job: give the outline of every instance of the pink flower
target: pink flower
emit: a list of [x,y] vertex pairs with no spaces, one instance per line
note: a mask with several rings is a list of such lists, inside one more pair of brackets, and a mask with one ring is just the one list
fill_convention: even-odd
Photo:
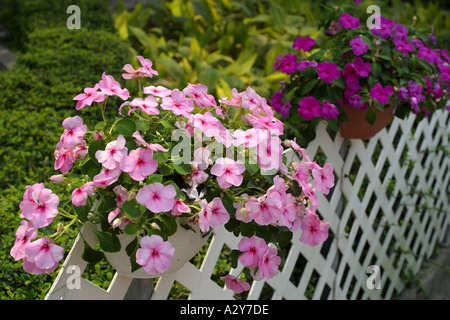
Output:
[[155,183],[146,185],[140,189],[136,197],[137,202],[145,206],[154,213],[158,213],[171,211],[173,209],[175,202],[176,191],[174,185],[169,185],[165,186],[160,183]]
[[58,184],[59,183],[61,183],[65,181],[65,177],[61,174],[57,175],[54,175],[49,178],[51,181]]
[[159,75],[157,71],[152,69],[152,61],[148,59],[146,59],[141,56],[137,56],[137,58],[140,62],[142,66],[137,70],[142,74],[148,77],[152,78],[154,74],[155,75]]
[[120,185],[117,186],[113,188],[113,190],[117,198],[116,199],[116,205],[119,207],[125,203],[128,199],[128,190],[122,186]]
[[68,148],[73,147],[79,144],[84,140],[83,137],[87,131],[87,125],[83,124],[82,118],[78,116],[69,117],[64,120],[62,124],[65,130],[60,139],[62,149],[63,148]]
[[245,209],[253,220],[260,225],[268,225],[276,221],[279,217],[280,211],[282,204],[282,198],[279,193],[273,192],[266,196],[262,197],[258,199],[252,198],[245,204]]
[[268,130],[257,129],[255,128],[251,128],[246,130],[245,131],[238,129],[233,132],[233,136],[234,138],[233,143],[236,147],[240,145],[243,145],[244,147],[251,148],[256,147],[260,141],[266,138],[267,138]]
[[334,179],[333,168],[331,164],[327,164],[322,168],[318,169],[314,169],[312,170],[312,174],[314,178],[314,180],[313,184],[314,188],[320,191],[325,194],[328,194],[330,189],[334,186]]
[[144,236],[140,241],[140,248],[136,252],[136,262],[143,267],[146,272],[153,275],[166,271],[170,268],[171,264],[171,260],[175,252],[173,245],[169,241],[164,241],[162,237],[158,235],[153,235],[151,236]]
[[377,83],[370,91],[370,95],[372,99],[377,99],[379,103],[383,105],[389,102],[390,102],[388,95],[392,95],[394,92],[392,87],[388,85],[383,88],[381,84]]
[[273,246],[269,245],[269,246],[266,252],[260,261],[258,267],[259,267],[258,272],[261,277],[268,279],[272,278],[278,272],[278,268],[281,262],[281,258],[277,255],[277,249]]
[[38,234],[37,230],[32,223],[26,220],[22,220],[16,232],[16,237],[14,245],[10,251],[10,255],[16,260],[22,260],[25,256],[25,248],[33,239],[37,238]]
[[256,148],[257,162],[262,169],[268,171],[273,170],[277,170],[283,165],[282,160],[282,155],[283,149],[280,138],[276,136],[271,136],[269,135],[266,139],[261,141]]
[[71,197],[71,201],[73,205],[78,207],[87,205],[88,195],[94,194],[93,183],[94,182],[88,182],[81,187],[79,188],[75,188],[72,193]]
[[181,198],[177,198],[176,200],[175,198],[175,203],[172,209],[171,214],[175,216],[182,215],[180,214],[191,212],[191,209],[183,202]]
[[130,177],[136,181],[142,181],[148,176],[154,173],[157,169],[158,164],[156,160],[153,160],[153,151],[149,149],[138,148],[138,149],[130,151],[129,155],[121,157],[120,169],[125,172],[129,173]]
[[203,170],[199,169],[197,165],[196,167],[194,164],[193,172],[189,175],[187,183],[192,187],[195,187],[206,181],[209,175]]
[[259,129],[267,129],[271,134],[278,135],[282,135],[283,133],[283,126],[284,126],[283,122],[273,116],[272,115],[268,116],[259,115],[255,116],[247,114],[246,117],[247,120],[254,128]]
[[350,64],[351,68],[353,68],[353,69],[357,76],[362,77],[368,77],[370,73],[371,68],[371,64],[369,62],[365,63],[363,59],[361,57],[357,56],[356,58],[355,56],[353,63]]
[[102,80],[99,81],[99,89],[100,87],[102,93],[109,96],[113,96],[115,95],[119,97],[123,100],[127,100],[129,97],[129,93],[127,89],[122,89],[120,83],[116,81],[113,77],[104,73],[102,75]]
[[142,137],[138,131],[135,131],[132,136],[136,139],[136,144],[139,146],[143,145],[144,146],[148,149],[154,152],[160,151],[167,152],[170,150],[168,149],[167,149],[158,144],[150,144],[145,141]]
[[95,187],[99,187],[103,188],[112,184],[117,181],[122,171],[121,171],[119,167],[115,167],[117,168],[111,169],[103,168],[100,173],[93,177],[93,186]]
[[22,211],[20,217],[25,218],[33,223],[34,227],[41,228],[50,224],[58,213],[59,198],[56,194],[52,193],[52,190],[45,188],[43,184],[39,183],[32,186],[28,186],[23,196],[23,200],[19,206]]
[[165,110],[171,110],[174,114],[183,116],[189,118],[190,113],[194,110],[194,105],[192,99],[186,98],[185,94],[177,89],[173,89],[170,97],[165,97],[162,99],[161,108]]
[[[210,95],[207,91],[208,89],[205,85],[201,84],[195,84],[189,83],[187,87],[183,90],[183,93],[188,97],[190,97],[199,108],[202,108],[217,107],[214,96]],[[221,115],[221,111],[220,109],[216,109],[216,111],[220,111],[216,114]]]
[[406,55],[410,53],[413,52],[414,48],[412,44],[407,40],[409,39],[403,40],[398,38],[394,38],[393,41],[396,46],[395,49],[402,52],[405,56]]
[[261,101],[262,99],[256,92],[253,88],[249,87],[247,87],[246,91],[242,93],[241,101],[242,107],[246,109],[253,110],[257,107],[261,105]]
[[239,257],[239,262],[246,266],[252,267],[256,267],[267,251],[268,247],[264,239],[260,238],[256,236],[249,237],[251,238],[246,237],[242,237],[238,245],[238,249],[243,252]]
[[346,29],[357,29],[359,26],[360,25],[359,18],[356,18],[347,13],[344,13],[339,19],[339,25]]
[[338,79],[340,76],[341,72],[338,68],[336,64],[328,62],[329,61],[325,61],[318,63],[317,68],[318,72],[319,70],[318,76],[320,79],[324,79],[325,83],[331,83],[334,79]]
[[163,98],[170,95],[172,91],[162,86],[147,86],[149,87],[144,87],[144,91],[143,89],[144,94],[151,94],[154,96],[155,96]]
[[213,175],[217,176],[217,180],[219,184],[219,186],[223,189],[231,187],[232,185],[236,186],[240,186],[243,180],[242,174],[245,170],[245,164],[241,161],[235,161],[231,159],[227,158],[218,158],[210,171]]
[[158,104],[154,96],[149,96],[144,99],[140,98],[136,98],[131,101],[130,106],[130,107],[134,108],[139,107],[143,113],[145,113],[151,115],[156,115],[160,113],[159,109],[157,108]]
[[299,102],[298,115],[302,116],[305,120],[311,120],[315,117],[319,117],[320,116],[321,108],[320,101],[315,98],[311,96],[307,96],[309,97],[305,97]]
[[61,143],[59,142],[54,152],[55,161],[54,166],[54,170],[59,170],[63,173],[67,173],[72,168],[73,164],[75,161],[74,150],[71,146],[71,148],[63,148],[61,147]]
[[306,215],[303,219],[301,223],[302,235],[301,233],[300,241],[311,246],[314,246],[323,242],[328,238],[329,223],[320,220],[318,216],[314,212],[307,208],[306,209]]
[[219,120],[215,117],[208,111],[203,114],[199,113],[192,115],[190,115],[188,123],[191,126],[199,130],[207,136],[209,137],[213,137],[217,135],[221,129],[225,129]]
[[368,51],[369,49],[369,45],[364,42],[359,36],[357,36],[352,40],[350,41],[350,45],[352,48],[354,54],[358,56],[362,55]]
[[28,244],[25,248],[25,256],[23,260],[23,266],[26,271],[34,274],[51,273],[57,268],[59,261],[63,259],[64,249],[56,244],[54,244],[52,240],[44,237]]
[[226,282],[225,283],[226,287],[231,290],[236,294],[241,293],[250,289],[250,285],[248,282],[238,279],[235,277],[229,274],[220,278],[221,280]]
[[202,232],[207,232],[211,228],[216,228],[223,224],[227,223],[230,218],[228,213],[223,204],[221,199],[216,197],[211,202],[207,204],[205,199],[202,202],[202,209],[199,214],[199,225]]
[[106,168],[111,170],[114,169],[120,165],[122,157],[126,156],[128,151],[127,147],[125,147],[126,139],[120,134],[117,139],[108,143],[104,151],[100,150],[96,151],[95,156],[99,163],[100,163]]
[[315,44],[315,40],[308,36],[304,37],[298,37],[295,41],[292,47],[298,51],[301,49],[304,51],[309,51],[311,47]]
[[92,88],[86,88],[84,89],[84,93],[80,94],[79,94],[72,99],[74,100],[78,100],[76,106],[76,110],[80,110],[80,109],[85,107],[86,105],[91,106],[92,102],[100,102],[104,101],[105,97],[105,95],[97,90],[99,89],[99,84],[97,84]]
[[73,148],[73,154],[75,159],[78,160],[84,160],[86,157],[88,153],[88,147],[85,140],[82,141],[82,142]]

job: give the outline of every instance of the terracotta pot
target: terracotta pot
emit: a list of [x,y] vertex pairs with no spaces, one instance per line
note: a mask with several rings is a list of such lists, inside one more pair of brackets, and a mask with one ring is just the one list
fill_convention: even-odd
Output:
[[130,235],[122,234],[118,236],[121,243],[121,251],[114,253],[104,252],[106,258],[111,265],[116,271],[120,275],[133,278],[155,278],[163,275],[172,273],[178,270],[182,267],[201,249],[208,239],[208,236],[203,237],[197,225],[192,229],[196,230],[187,230],[180,226],[178,228],[176,233],[168,238],[168,241],[174,246],[175,252],[171,262],[171,267],[163,273],[152,275],[148,274],[142,267],[134,272],[131,272],[131,266],[130,259],[125,250],[126,246],[136,237]]
[[344,106],[343,109],[347,115],[350,121],[346,122],[340,123],[340,133],[342,137],[350,139],[367,139],[371,138],[388,125],[392,120],[394,116],[394,104],[392,104],[382,111],[377,109],[372,106],[369,107],[375,110],[377,114],[377,118],[374,124],[370,125],[365,118],[366,110],[357,109]]

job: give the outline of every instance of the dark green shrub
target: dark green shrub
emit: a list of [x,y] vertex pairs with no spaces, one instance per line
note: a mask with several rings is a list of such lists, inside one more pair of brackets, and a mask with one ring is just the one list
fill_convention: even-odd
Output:
[[121,77],[121,67],[129,61],[129,51],[125,41],[120,39],[114,34],[101,30],[96,30],[56,28],[38,30],[30,34],[26,52],[17,58],[16,66],[11,70],[0,73],[0,82],[4,89],[0,91],[0,109],[22,108],[39,110],[46,107],[51,107],[57,109],[72,109],[75,105],[72,99],[86,87],[91,87],[100,80],[103,72],[113,75],[119,81]]
[[30,33],[39,29],[45,29],[51,27],[66,27],[67,20],[72,14],[67,12],[67,7],[71,5],[77,5],[80,9],[80,20],[82,29],[104,29],[109,31],[113,31],[113,23],[111,17],[111,11],[107,0],[7,0],[3,0],[4,4],[0,7],[0,16],[9,31],[8,44],[12,45],[15,49],[22,51]]

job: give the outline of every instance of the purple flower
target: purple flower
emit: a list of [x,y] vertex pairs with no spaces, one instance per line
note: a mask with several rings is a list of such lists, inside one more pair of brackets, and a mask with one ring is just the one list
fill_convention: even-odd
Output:
[[272,97],[270,101],[270,104],[276,112],[280,112],[283,105],[282,103],[283,95],[283,90],[279,90],[281,91],[277,91]]
[[417,56],[420,59],[424,59],[429,63],[431,64],[438,60],[436,59],[438,58],[435,52],[429,47],[425,45],[422,45],[419,49]]
[[414,48],[412,44],[406,39],[407,40],[397,39],[399,38],[394,38],[393,41],[396,46],[395,49],[402,52],[405,56],[406,55],[414,50]]
[[347,13],[344,13],[339,19],[339,23],[343,28],[350,29],[357,29],[359,26],[360,25],[359,18],[356,18]]
[[276,57],[276,61],[273,66],[276,71],[281,71],[281,72],[289,75],[296,71],[297,63],[297,55],[288,53],[284,55],[281,54]]
[[381,39],[388,39],[388,38],[393,36],[393,28],[395,24],[395,22],[386,18],[382,17],[380,17],[380,28],[375,28],[371,29],[371,33],[376,36],[376,35],[380,36]]
[[315,98],[311,96],[302,99],[299,103],[298,114],[301,116],[306,120],[310,120],[321,115],[321,108],[320,101]]
[[345,81],[347,88],[348,89],[356,93],[357,91],[358,93],[361,89],[361,86],[360,86],[358,78],[353,76],[349,76],[345,78]]
[[291,107],[291,102],[292,101],[288,100],[282,105],[280,112],[281,116],[285,118],[289,116],[290,111]]
[[368,77],[370,73],[371,68],[371,64],[369,62],[365,63],[363,59],[361,57],[357,56],[356,58],[355,56],[353,63],[351,63],[351,66],[358,77]]
[[346,92],[344,98],[345,103],[350,107],[357,109],[367,110],[368,106],[368,104],[362,100],[360,96],[357,94],[352,94],[352,92]]
[[369,50],[369,45],[364,42],[359,36],[357,36],[352,40],[350,42],[350,46],[352,47],[353,51],[354,54],[358,56],[362,55]]
[[398,23],[394,25],[394,28],[395,32],[394,37],[395,39],[402,40],[406,41],[408,38],[408,28]]
[[383,88],[381,84],[377,83],[375,87],[371,88],[370,93],[371,98],[376,99],[377,99],[379,103],[383,105],[389,102],[390,102],[388,95],[392,95],[394,92],[392,87],[388,85]]
[[314,61],[302,60],[298,62],[297,65],[296,69],[300,71],[304,71],[307,67],[315,67],[317,66],[317,62]]
[[325,100],[322,102],[321,117],[322,117],[329,120],[337,118],[339,113],[338,110],[335,105]]
[[315,44],[315,40],[308,36],[304,37],[301,37],[297,38],[293,44],[292,48],[296,49],[298,52],[301,48],[304,51],[309,51],[311,47]]
[[330,63],[326,61],[322,62],[317,65],[317,69],[319,72],[318,77],[325,80],[325,83],[330,83],[334,80],[332,79],[337,79],[339,78],[341,73],[336,64]]

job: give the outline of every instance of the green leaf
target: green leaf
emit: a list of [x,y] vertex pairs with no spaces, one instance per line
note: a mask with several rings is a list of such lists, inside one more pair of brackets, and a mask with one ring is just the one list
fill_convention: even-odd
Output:
[[163,175],[157,174],[152,174],[146,178],[146,182],[147,184],[158,183],[162,183],[163,179]]
[[136,223],[130,222],[128,223],[127,223],[123,231],[125,234],[132,235],[136,235],[137,231],[138,231],[138,227]]
[[319,79],[311,79],[313,80],[309,80],[303,87],[301,91],[301,96],[303,96],[310,92],[317,84],[319,81]]
[[173,163],[173,166],[176,171],[180,174],[182,175],[186,175],[192,173],[192,169],[190,165],[188,164],[181,163],[179,164]]
[[125,250],[128,256],[130,256],[134,254],[137,251],[138,247],[138,238],[136,237],[126,246]]
[[367,122],[371,125],[373,125],[375,122],[377,118],[377,114],[375,110],[371,107],[369,107],[366,113],[365,118]]
[[116,124],[116,128],[119,133],[126,137],[132,136],[133,133],[136,132],[136,125],[134,121],[128,118],[126,118],[119,120]]
[[240,250],[237,250],[235,249],[231,251],[231,267],[233,268],[237,268],[238,264],[238,260],[242,253]]
[[254,221],[248,222],[250,223],[245,223],[241,221],[240,224],[240,229],[242,236],[251,237],[254,233],[257,227],[256,223]]
[[91,142],[89,147],[88,149],[88,153],[91,160],[92,162],[93,160],[94,164],[99,165],[99,164],[95,156],[96,151],[105,149],[106,145],[103,141],[104,140],[95,140]]
[[84,241],[84,250],[82,254],[82,259],[87,262],[90,263],[97,263],[101,261],[104,257],[104,253],[103,252],[92,249],[86,241]]
[[117,235],[107,232],[105,232],[99,231],[93,228],[90,229],[96,234],[96,235],[99,241],[99,246],[100,244],[101,249],[107,252],[116,252],[120,251],[121,247],[121,245]]
[[90,206],[88,205],[80,207],[73,206],[73,208],[79,219],[84,222],[87,221],[87,218],[90,211]]
[[163,232],[164,232],[165,236],[168,237],[174,234],[177,230],[178,225],[177,225],[176,221],[177,217],[169,215],[163,214],[156,217],[162,222],[162,224],[158,224]]
[[126,201],[122,206],[122,208],[125,212],[128,217],[132,219],[134,219],[140,217],[142,213],[141,206],[136,200],[135,198],[130,201]]

